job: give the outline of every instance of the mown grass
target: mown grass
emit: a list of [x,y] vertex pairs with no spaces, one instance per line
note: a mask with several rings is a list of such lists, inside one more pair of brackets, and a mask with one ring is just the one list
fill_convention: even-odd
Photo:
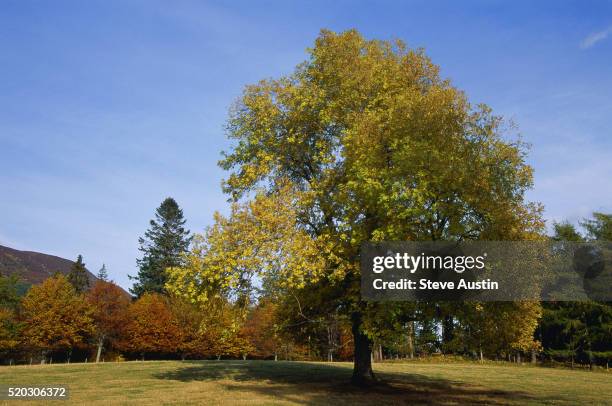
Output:
[[[465,404],[568,404],[612,404],[612,374],[510,365],[482,365],[467,363],[383,363],[375,365],[375,370],[385,383],[369,389],[356,389],[348,383],[351,373],[351,363],[332,363],[253,361],[153,361],[96,364],[46,365],[0,367],[0,384],[24,385],[39,385],[64,384],[70,387],[70,400],[53,402],[59,404],[133,404],[288,405],[440,404],[444,405]],[[19,401],[21,405],[32,404],[37,402]]]

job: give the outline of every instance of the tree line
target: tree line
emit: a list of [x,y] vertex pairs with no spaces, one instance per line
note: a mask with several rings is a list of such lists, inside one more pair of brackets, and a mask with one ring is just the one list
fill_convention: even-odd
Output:
[[235,310],[229,307],[223,312],[204,313],[202,309],[184,301],[154,293],[145,293],[133,302],[120,287],[109,281],[99,280],[86,293],[78,293],[65,276],[58,274],[31,288],[26,295],[11,306],[4,302],[0,314],[0,356],[4,364],[85,361],[95,362],[128,359],[166,359],[244,357],[270,358],[279,355],[281,345],[275,341],[274,328],[267,313],[274,309],[273,305],[261,305],[253,309],[240,326],[235,324]]
[[[184,221],[181,210],[165,210],[169,206],[179,208],[174,199],[166,199],[158,209],[150,229],[141,240],[145,260],[138,260],[142,271],[136,276],[138,296],[132,297],[109,279],[105,265],[99,270],[96,281],[90,286],[82,256],[78,257],[68,275],[57,274],[19,296],[17,277],[0,277],[0,356],[4,363],[111,361],[127,359],[197,359],[244,358],[308,360],[352,360],[354,351],[350,320],[324,298],[340,293],[329,292],[335,288],[321,284],[301,289],[298,295],[264,286],[259,288],[256,296],[245,288],[243,297],[232,297],[218,289],[205,301],[189,301],[167,289],[177,289],[171,281],[178,269],[194,271],[194,261],[208,261],[202,250],[204,236],[192,235],[182,228]],[[379,334],[373,339],[373,359],[408,359],[439,354],[454,355],[476,359],[534,360],[607,365],[612,355],[612,306],[608,303],[582,302],[464,303],[405,303],[402,308],[403,318],[394,326],[376,326]],[[554,240],[578,242],[609,239],[612,232],[612,215],[594,213],[593,218],[582,222],[583,235],[569,222],[554,223]],[[163,266],[156,268],[151,251],[158,252],[158,241],[177,241],[175,248],[165,252],[174,259],[159,257],[162,261],[181,267],[169,272]],[[164,224],[165,228],[157,234],[149,232]],[[381,313],[382,324],[391,316]]]

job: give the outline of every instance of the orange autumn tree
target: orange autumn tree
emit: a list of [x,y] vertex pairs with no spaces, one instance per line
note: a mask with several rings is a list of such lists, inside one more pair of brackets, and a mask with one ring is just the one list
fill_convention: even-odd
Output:
[[145,294],[129,307],[130,320],[126,329],[127,342],[123,344],[126,350],[133,352],[140,353],[143,359],[147,353],[152,353],[163,354],[176,352],[181,342],[181,330],[178,321],[171,310],[166,298],[159,294]]
[[210,355],[210,350],[211,344],[208,337],[203,333],[202,325],[206,317],[206,312],[203,311],[195,304],[177,297],[170,297],[169,302],[170,308],[180,327],[180,341],[177,350],[183,360],[188,357],[199,358]]
[[42,284],[32,287],[22,301],[21,306],[21,316],[23,323],[22,339],[27,347],[33,350],[41,351],[44,362],[48,353],[52,351],[68,351],[68,361],[73,348],[84,344],[93,331],[93,324],[92,309],[84,299],[82,295],[77,294],[73,287],[62,274],[46,279]]
[[248,354],[253,353],[254,348],[248,336],[244,335],[242,309],[222,299],[216,299],[200,306],[181,297],[171,296],[168,300],[170,308],[179,326],[180,340],[176,349],[182,359],[189,357],[193,358],[212,357],[220,358],[224,356],[245,358]]
[[94,336],[97,347],[96,358],[96,362],[99,362],[105,342],[111,344],[115,342],[120,338],[128,323],[128,312],[130,300],[127,294],[118,286],[112,282],[108,282],[103,280],[98,280],[88,293],[86,298],[92,309],[93,313],[94,327]]
[[245,337],[253,347],[253,355],[260,358],[267,358],[272,356],[277,360],[277,355],[282,344],[278,326],[276,321],[277,317],[276,315],[277,305],[269,299],[263,299],[257,306],[252,309],[241,330],[241,336]]

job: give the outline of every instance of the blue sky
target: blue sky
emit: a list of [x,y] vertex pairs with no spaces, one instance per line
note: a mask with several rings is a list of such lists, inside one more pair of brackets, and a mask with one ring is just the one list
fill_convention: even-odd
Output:
[[0,244],[72,258],[82,253],[89,268],[95,272],[105,262],[112,278],[126,288],[131,284],[126,275],[136,273],[137,242],[157,206],[167,196],[173,196],[183,208],[191,230],[200,231],[210,223],[214,210],[226,211],[226,203],[219,186],[224,174],[215,164],[228,144],[223,129],[230,104],[239,96],[244,85],[291,72],[323,27],[339,31],[355,27],[369,38],[402,39],[411,47],[424,47],[443,72],[475,102],[485,102],[518,125],[523,138],[533,146],[528,160],[535,167],[535,188],[528,197],[545,204],[547,220],[567,218],[575,222],[595,210],[612,211],[612,2],[481,1],[477,2],[305,2],[101,1],[0,1]]

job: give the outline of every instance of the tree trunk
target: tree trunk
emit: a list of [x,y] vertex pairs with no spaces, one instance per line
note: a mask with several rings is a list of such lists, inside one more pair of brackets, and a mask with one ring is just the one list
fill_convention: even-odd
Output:
[[98,341],[96,359],[96,363],[99,363],[102,351],[104,338],[103,340],[102,336]]
[[362,315],[358,312],[354,312],[352,315],[352,330],[354,341],[354,366],[352,378],[352,383],[359,386],[367,386],[377,382],[372,369],[372,362],[371,358],[372,354],[372,341],[365,333],[361,331],[362,319]]
[[333,357],[332,353],[333,349],[333,345],[332,340],[333,340],[332,336],[332,332],[329,323],[327,325],[327,332],[328,348],[328,352],[327,361],[329,362],[333,362]]
[[408,323],[408,337],[407,335],[408,341],[408,346],[409,358],[412,359],[414,358],[414,339],[413,341],[414,333],[414,322],[412,321]]
[[445,316],[442,322],[442,332],[443,354],[448,350],[448,344],[453,340],[454,336],[454,320],[452,316]]
[[537,357],[536,350],[532,350],[531,353],[531,362],[532,364],[536,364],[537,362]]

